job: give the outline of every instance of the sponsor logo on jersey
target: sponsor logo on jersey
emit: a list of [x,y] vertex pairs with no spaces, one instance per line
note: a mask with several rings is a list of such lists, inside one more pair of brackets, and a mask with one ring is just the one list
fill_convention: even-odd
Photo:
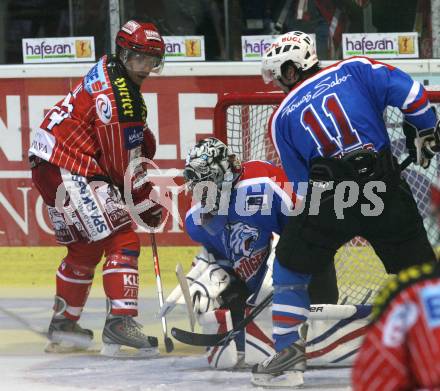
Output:
[[93,92],[98,92],[102,90],[103,88],[103,83],[99,80],[97,81],[90,85],[92,86],[91,87]]
[[267,194],[262,194],[264,195],[252,195],[246,196],[245,206],[245,210],[249,212],[255,212],[261,210],[267,210],[269,207]]
[[88,73],[84,78],[84,86],[87,92],[91,95],[95,92],[96,93],[103,90],[108,88],[105,77],[103,69],[103,60],[101,60],[92,67]]
[[97,114],[100,120],[105,124],[111,123],[110,122],[112,118],[112,107],[111,102],[108,96],[104,94],[100,94],[96,99],[95,104]]
[[234,265],[234,271],[243,281],[247,281],[257,273],[261,266],[265,261],[267,254],[267,249],[265,248],[258,251],[250,257],[244,257],[237,261]]
[[420,293],[422,300],[425,317],[427,323],[430,328],[435,328],[440,326],[440,285],[433,286],[428,286],[422,289],[421,289]]
[[119,77],[115,79],[114,84],[116,87],[116,96],[118,103],[119,113],[119,117],[128,120],[132,120],[135,114],[134,111],[134,107],[133,103],[134,101],[132,97],[125,78],[123,77]]
[[128,127],[124,128],[124,134],[125,148],[129,150],[130,150],[142,144],[144,140],[143,129],[141,126],[135,126],[133,127]]
[[46,160],[49,160],[52,154],[54,145],[55,145],[55,140],[54,136],[50,133],[39,128],[36,131],[32,140],[29,152],[33,155],[38,156]]
[[121,29],[123,31],[130,35],[132,35],[137,29],[141,27],[138,23],[132,20],[130,20],[123,25]]
[[385,346],[390,347],[398,347],[404,342],[407,331],[416,323],[418,316],[418,309],[416,304],[410,301],[405,303],[396,305],[391,311],[386,320],[384,326],[382,340]]
[[259,232],[258,228],[249,225],[242,222],[233,223],[227,224],[226,228],[229,232],[229,246],[235,256],[241,256],[250,257],[254,249],[255,244],[259,237]]

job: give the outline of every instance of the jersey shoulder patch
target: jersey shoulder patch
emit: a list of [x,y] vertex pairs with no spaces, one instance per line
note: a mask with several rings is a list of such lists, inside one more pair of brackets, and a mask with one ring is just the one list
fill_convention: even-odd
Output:
[[87,92],[91,95],[98,93],[105,90],[109,88],[109,84],[104,71],[104,65],[105,59],[103,56],[89,71],[86,75],[83,80],[84,87]]
[[[236,189],[247,186],[258,185],[258,184],[262,185],[261,189],[262,193],[266,193],[265,186],[271,187],[277,194],[283,198],[285,197],[294,203],[296,198],[292,185],[288,180],[287,176],[282,168],[274,165],[270,162],[258,160],[252,160],[243,164],[243,171],[239,181],[235,186]],[[259,202],[262,207],[264,204],[264,200],[255,200],[254,205],[258,205]]]

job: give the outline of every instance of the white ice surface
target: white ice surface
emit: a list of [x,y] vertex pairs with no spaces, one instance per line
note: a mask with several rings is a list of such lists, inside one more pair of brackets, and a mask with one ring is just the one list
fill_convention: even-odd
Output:
[[[192,349],[176,343],[173,355],[162,354],[159,358],[142,360],[112,359],[98,355],[101,344],[100,334],[105,317],[105,298],[89,298],[85,313],[81,318],[82,325],[94,330],[95,334],[93,352],[78,354],[46,354],[42,352],[47,340],[40,335],[47,329],[51,314],[52,297],[46,293],[43,297],[34,297],[20,298],[14,297],[0,298],[0,391],[76,391],[80,390],[137,391],[153,390],[158,391],[234,391],[259,390],[250,384],[250,370],[239,372],[213,370],[209,368],[206,358],[201,355],[202,349]],[[323,369],[321,370],[308,370],[305,374],[305,390],[350,390],[350,369]],[[140,321],[149,335],[156,335],[162,348],[161,324],[154,314],[157,309],[157,299],[150,297],[141,299]],[[169,316],[168,325],[189,328],[184,307],[180,313],[177,309]]]
[[[258,390],[250,384],[250,371],[237,372],[212,370],[208,368],[205,358],[201,356],[191,357],[163,356],[154,359],[140,360],[129,360],[111,359],[96,355],[73,354],[65,355],[42,355],[27,355],[0,356],[0,390],[20,391],[25,390],[41,391],[102,390],[147,391],[145,390],[184,391],[202,390],[207,391],[221,391]],[[307,371],[305,375],[305,390],[350,390],[349,379],[350,369],[321,369]]]

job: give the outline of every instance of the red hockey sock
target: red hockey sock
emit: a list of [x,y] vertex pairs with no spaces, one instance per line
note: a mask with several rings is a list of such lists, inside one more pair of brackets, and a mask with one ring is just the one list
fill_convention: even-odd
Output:
[[110,313],[117,315],[124,315],[137,316],[138,312],[138,274],[137,257],[130,255],[112,254],[108,256],[103,268],[103,282],[105,292],[111,304]]
[[94,267],[90,267],[74,265],[69,263],[64,260],[61,264],[56,274],[56,295],[64,299],[67,305],[63,315],[72,320],[78,320],[85,304],[92,284],[94,273]]

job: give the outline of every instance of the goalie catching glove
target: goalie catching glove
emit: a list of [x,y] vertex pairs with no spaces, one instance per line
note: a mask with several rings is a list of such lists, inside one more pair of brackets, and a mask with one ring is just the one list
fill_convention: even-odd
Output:
[[430,162],[434,155],[440,152],[440,121],[437,122],[434,128],[425,129],[420,131],[413,125],[406,121],[403,121],[403,131],[406,137],[406,146],[409,154],[417,165],[421,166],[426,169],[430,166]]
[[[187,281],[188,279],[189,290],[195,313],[199,314],[204,313],[213,309],[217,298],[229,285],[231,279],[229,273],[219,266],[216,262],[213,256],[204,249],[195,257],[192,268],[186,276]],[[164,316],[170,312],[177,304],[185,304],[182,292],[180,286],[177,286],[167,298],[158,315],[160,317]]]

